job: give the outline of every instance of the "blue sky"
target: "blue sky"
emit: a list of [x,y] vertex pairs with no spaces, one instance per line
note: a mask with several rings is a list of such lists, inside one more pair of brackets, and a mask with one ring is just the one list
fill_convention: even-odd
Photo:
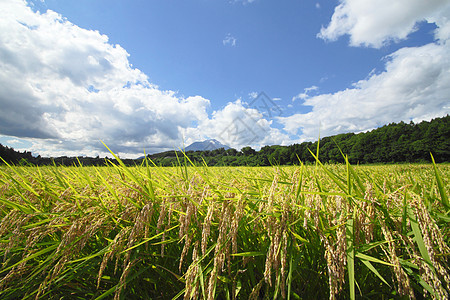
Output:
[[[202,139],[213,138],[238,149],[248,145],[257,148],[265,145],[297,143],[339,133],[366,131],[391,122],[429,120],[449,113],[450,63],[449,39],[450,33],[450,1],[401,0],[394,4],[388,0],[294,1],[255,0],[251,1],[204,0],[188,1],[120,1],[4,0],[0,5],[0,82],[0,103],[3,107],[0,117],[0,143],[19,149],[29,149],[42,155],[105,155],[102,139],[114,150],[128,157],[140,156],[145,148],[148,153],[172,149]],[[269,99],[257,98],[262,91]]]
[[[256,1],[245,5],[241,2],[203,0],[199,1],[48,1],[44,3],[34,2],[39,10],[53,9],[80,27],[97,31],[108,36],[111,44],[119,44],[130,53],[129,62],[149,76],[150,80],[161,88],[177,91],[184,96],[199,95],[212,100],[212,109],[218,109],[239,97],[247,100],[249,92],[264,91],[269,95],[289,101],[305,88],[314,85],[321,86],[321,92],[335,92],[366,76],[373,68],[382,67],[381,58],[399,45],[379,50],[349,47],[345,38],[334,43],[328,43],[316,37],[322,27],[329,22],[337,2],[329,1],[322,3],[311,1]],[[224,42],[228,37],[236,40],[234,45]],[[428,36],[423,34],[417,43],[422,43]],[[428,40],[433,39],[429,33]]]

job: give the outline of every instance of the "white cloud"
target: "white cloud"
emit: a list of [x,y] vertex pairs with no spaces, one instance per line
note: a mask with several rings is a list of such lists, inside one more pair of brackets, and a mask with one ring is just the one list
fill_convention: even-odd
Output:
[[427,21],[436,25],[435,36],[436,42],[425,45],[400,49],[385,58],[385,70],[378,74],[371,72],[366,79],[358,81],[351,88],[331,94],[322,94],[311,97],[308,92],[316,89],[307,89],[292,99],[305,99],[303,104],[312,107],[312,111],[305,114],[296,114],[286,117],[279,117],[278,121],[284,125],[284,129],[291,134],[298,135],[300,141],[317,139],[318,136],[328,136],[348,132],[359,132],[369,130],[391,122],[410,121],[418,122],[449,114],[450,76],[450,1],[430,1],[408,0],[395,1],[343,0],[336,8],[329,25],[321,30],[319,37],[329,40],[335,40],[345,34],[350,35],[350,43],[354,46],[362,46],[380,47],[391,41],[406,39],[409,33],[416,30],[417,22]]
[[223,42],[222,40],[224,46],[228,46],[227,45],[234,47],[236,46],[236,41],[238,40],[234,37],[233,37],[229,32],[224,39],[223,38]]
[[100,140],[112,146],[118,151],[129,153],[141,153],[144,147],[151,151],[172,148],[180,143],[182,136],[182,129],[208,117],[207,110],[211,102],[199,96],[181,98],[171,91],[162,91],[156,86],[149,83],[146,75],[136,68],[132,68],[128,60],[129,55],[120,45],[113,45],[108,42],[108,37],[96,31],[82,29],[66,20],[52,10],[42,14],[33,12],[24,1],[5,0],[0,3],[0,104],[0,134],[33,139],[35,150],[49,154],[70,150],[78,154],[104,150]]
[[449,37],[450,27],[443,27],[442,24],[447,23],[450,4],[449,0],[398,0],[394,1],[388,0],[341,0],[339,5],[336,7],[330,22],[327,27],[323,27],[318,35],[322,39],[333,41],[346,34],[350,35],[350,44],[353,46],[366,46],[378,48],[391,41],[397,41],[406,39],[408,35],[417,29],[417,23],[423,21],[427,21],[431,23],[436,23],[441,29],[436,32],[437,38]]
[[317,91],[318,89],[318,87],[313,85],[314,86],[308,87],[310,88],[305,88],[303,93],[300,93],[292,98],[292,101],[298,100],[299,99],[304,100],[310,97],[309,93],[312,91]]
[[[220,139],[231,146],[238,148],[249,145],[257,147],[261,144],[286,143],[286,136],[271,127],[271,121],[266,120],[256,109],[246,108],[239,100],[208,116],[210,101],[200,96],[180,97],[173,91],[163,91],[149,82],[146,74],[131,66],[128,60],[129,54],[119,45],[109,44],[108,37],[97,32],[80,28],[51,10],[42,14],[33,12],[24,1],[5,0],[0,3],[0,122],[0,134],[24,139],[32,143],[30,150],[43,156],[78,155],[108,155],[100,141],[104,141],[113,151],[121,153],[126,157],[139,157],[145,148],[147,152],[157,152],[172,149],[208,137]],[[225,45],[236,46],[236,39],[229,34],[224,41]],[[251,126],[250,130],[239,132],[243,127]]]
[[240,150],[243,146],[251,146],[258,149],[261,145],[278,144],[286,144],[289,140],[288,136],[277,129],[271,127],[272,121],[265,119],[262,113],[256,109],[247,107],[240,99],[227,104],[222,110],[213,112],[211,119],[204,119],[198,127],[197,130],[202,133],[204,137],[214,137],[223,143]]
[[16,139],[12,139],[5,141],[9,144],[22,144],[22,142],[20,140]]
[[449,105],[450,85],[450,43],[444,43],[434,43],[418,47],[403,48],[390,55],[387,62],[385,71],[379,74],[371,74],[369,78],[355,83],[353,88],[331,94],[324,94],[305,99],[304,105],[312,106],[312,111],[306,114],[297,114],[287,117],[281,117],[277,119],[285,126],[285,130],[292,134],[299,134],[302,140],[317,140],[319,129],[322,137],[347,132],[358,132],[372,129],[387,123],[412,120],[416,122],[442,116],[450,113]]

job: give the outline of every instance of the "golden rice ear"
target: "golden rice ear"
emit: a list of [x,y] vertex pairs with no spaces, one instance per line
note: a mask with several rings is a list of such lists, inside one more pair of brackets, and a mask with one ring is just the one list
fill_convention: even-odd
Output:
[[[70,292],[74,297],[125,298],[141,297],[199,299],[313,298],[346,298],[352,281],[357,294],[385,295],[413,297],[420,294],[427,298],[448,299],[450,277],[448,263],[449,243],[446,235],[448,214],[439,200],[440,191],[431,166],[371,166],[323,165],[318,162],[315,166],[262,168],[223,168],[189,167],[161,168],[156,166],[126,167],[119,165],[97,168],[28,168],[0,167],[0,299],[41,298]],[[442,180],[446,180],[450,167],[437,165],[442,169]]]
[[[421,268],[424,272],[423,279],[431,286],[433,286],[437,299],[446,299],[449,295],[445,288],[444,282],[448,286],[450,282],[450,276],[448,271],[444,268],[436,255],[436,248],[442,253],[445,251],[449,253],[449,247],[444,242],[442,234],[435,222],[431,217],[423,202],[417,197],[413,197],[411,200],[411,205],[414,210],[426,250],[429,258],[428,262],[423,259],[421,261]],[[440,277],[443,279],[441,283]],[[431,266],[429,263],[431,260]],[[444,259],[444,264],[446,263]]]
[[208,240],[210,235],[210,231],[211,223],[213,218],[213,214],[215,210],[215,203],[213,199],[209,205],[208,207],[206,216],[203,223],[201,245],[202,255],[205,255],[208,243]]
[[397,280],[397,289],[400,295],[406,295],[415,300],[415,296],[410,284],[410,280],[409,278],[401,266],[399,259],[397,255],[397,248],[394,242],[393,236],[383,220],[380,217],[378,220],[380,223],[382,232],[384,237],[388,244],[388,249],[387,251],[383,249],[388,257],[390,262],[393,266],[395,276]]
[[[129,237],[127,237],[131,229],[128,227],[124,227],[114,238],[114,240],[109,244],[108,248],[108,252],[106,252],[103,256],[103,257],[99,270],[97,278],[97,288],[99,287],[102,276],[103,273],[106,267],[109,260],[115,255],[117,256],[117,260],[115,270],[116,268],[117,270],[117,264],[120,254],[119,250],[120,251],[123,249],[124,245],[128,238]],[[116,270],[113,272],[115,273],[117,271]]]
[[139,260],[140,259],[135,259],[135,260],[128,262],[128,263],[125,267],[120,278],[114,297],[114,300],[119,300],[120,298],[121,293],[123,289],[126,289],[126,280],[133,266],[137,264]]

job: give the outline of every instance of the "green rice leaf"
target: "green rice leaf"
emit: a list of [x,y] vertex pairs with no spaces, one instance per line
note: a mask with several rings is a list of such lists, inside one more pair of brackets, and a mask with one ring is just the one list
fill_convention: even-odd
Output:
[[427,250],[423,240],[423,237],[420,230],[418,222],[411,207],[408,208],[408,213],[411,225],[414,235],[414,240],[415,240],[424,261],[429,264],[429,265],[434,271],[434,268]]
[[448,210],[450,207],[448,197],[445,190],[445,186],[443,182],[442,178],[438,169],[437,168],[433,155],[430,153],[431,156],[434,169],[439,192],[440,193],[442,205]]
[[371,256],[369,256],[360,252],[358,252],[354,255],[357,257],[361,259],[362,260],[369,261],[386,265],[390,266],[394,266],[393,264],[385,262],[386,261],[381,260]]
[[384,283],[390,287],[391,287],[387,282],[380,274],[376,269],[371,263],[371,262],[367,260],[361,259],[361,260],[366,267],[370,270]]
[[241,252],[243,253],[239,253],[231,254],[231,256],[246,257],[263,256],[266,254],[259,252]]

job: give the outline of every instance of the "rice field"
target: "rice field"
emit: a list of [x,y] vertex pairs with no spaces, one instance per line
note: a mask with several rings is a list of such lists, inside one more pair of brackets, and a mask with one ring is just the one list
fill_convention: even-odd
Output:
[[450,164],[368,166],[334,165],[304,165],[285,167],[220,167],[192,166],[187,160],[178,167],[164,168],[153,165],[145,159],[143,165],[134,167],[112,164],[108,167],[66,167],[0,166],[0,299],[357,299],[400,299],[417,298],[448,299],[450,290],[450,215],[448,179],[450,174]]

